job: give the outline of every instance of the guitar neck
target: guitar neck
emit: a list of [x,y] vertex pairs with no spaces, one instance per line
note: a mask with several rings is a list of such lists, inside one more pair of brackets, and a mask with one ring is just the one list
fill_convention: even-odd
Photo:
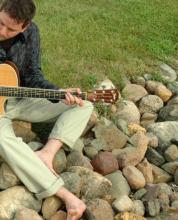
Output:
[[[43,89],[36,88],[18,87],[2,87],[4,86],[0,87],[0,96],[12,97],[23,98],[44,98],[54,100],[60,100],[65,99],[66,90],[61,90]],[[83,93],[79,94],[76,92],[72,92],[70,93],[85,100],[87,99],[87,93],[85,92],[81,92]]]

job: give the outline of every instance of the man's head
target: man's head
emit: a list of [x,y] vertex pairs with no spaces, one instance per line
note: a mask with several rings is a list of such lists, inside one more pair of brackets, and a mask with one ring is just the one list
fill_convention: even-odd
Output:
[[22,32],[26,29],[33,18],[35,14],[36,9],[33,0],[0,0],[0,41],[12,38]]

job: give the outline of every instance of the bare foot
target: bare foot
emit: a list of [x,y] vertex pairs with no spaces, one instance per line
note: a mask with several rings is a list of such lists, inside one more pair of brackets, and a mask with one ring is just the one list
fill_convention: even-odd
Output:
[[81,200],[74,196],[76,198],[71,199],[69,203],[66,202],[67,216],[67,220],[77,220],[82,216],[84,211],[85,211],[86,207],[86,205]]
[[86,206],[83,201],[78,198],[66,189],[63,187],[62,186],[56,194],[59,197],[64,201],[66,206],[67,212],[67,220],[76,220],[80,219],[84,212],[86,208]]
[[62,142],[60,140],[54,139],[49,139],[47,143],[45,145],[41,150],[35,152],[40,159],[42,160],[52,173],[58,177],[59,176],[55,171],[53,167],[53,161],[54,157],[57,152],[62,146]]
[[52,155],[48,152],[47,152],[42,149],[42,150],[34,152],[36,153],[36,154],[44,163],[54,175],[58,177],[59,176],[56,172],[53,167],[53,162],[52,164],[54,156],[55,155]]

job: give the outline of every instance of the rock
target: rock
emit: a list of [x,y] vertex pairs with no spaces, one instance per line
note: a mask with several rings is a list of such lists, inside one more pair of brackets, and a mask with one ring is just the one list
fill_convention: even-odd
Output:
[[74,194],[79,197],[80,196],[80,192],[82,187],[82,182],[81,177],[76,173],[68,172],[64,172],[59,176],[63,179],[64,183],[64,187]]
[[178,211],[178,200],[174,200],[171,204],[171,208],[173,208],[171,210],[175,209],[173,210],[177,211],[176,210]]
[[126,213],[120,213],[115,216],[114,220],[147,220],[147,219],[134,213],[128,212],[124,212]]
[[146,129],[137,124],[131,123],[129,124],[128,125],[129,134],[132,135],[140,131],[144,133],[146,133]]
[[168,184],[164,183],[160,183],[158,184],[147,184],[146,187],[147,192],[144,196],[143,201],[151,201],[155,199],[159,199],[161,200],[162,198],[170,200],[169,199],[170,195],[171,197],[172,192],[171,188]]
[[61,210],[57,212],[48,220],[67,220],[67,213]]
[[65,170],[66,170],[67,166],[67,161],[65,153],[63,149],[60,149],[60,151],[59,149],[55,155],[53,162],[53,166],[55,171],[59,174]]
[[178,122],[174,121],[167,121],[163,122],[159,122],[152,124],[148,126],[148,131],[153,133],[158,137],[159,143],[158,149],[162,152],[164,152],[169,145],[170,147],[171,142],[171,138],[172,139],[178,140],[178,135],[177,137],[178,129]]
[[129,195],[130,191],[130,187],[127,181],[124,176],[123,177],[121,170],[120,172],[119,170],[111,174],[106,175],[105,177],[111,181],[112,185],[111,191],[111,195],[112,195],[116,198],[118,198],[123,195]]
[[81,194],[80,192],[81,198],[81,199],[88,200],[90,200],[96,198],[101,198],[108,194],[110,194],[111,188],[112,185],[110,181],[101,175],[89,169],[82,167],[77,166],[73,166],[68,169],[68,172],[70,172],[78,174],[80,176],[82,184],[81,189]]
[[74,166],[79,166],[87,168],[93,170],[93,168],[88,158],[84,156],[81,152],[76,151],[72,151],[67,157],[67,168]]
[[32,193],[29,192],[25,187],[21,186],[15,186],[1,192],[0,193],[0,219],[5,220],[11,220],[16,212],[21,209],[23,208],[27,208],[32,209],[38,212],[40,211],[41,207],[41,202],[35,199]]
[[145,128],[147,128],[150,124],[154,123],[157,119],[157,113],[146,112],[144,113],[143,113],[141,117],[141,121],[140,124]]
[[104,141],[105,143],[103,150],[109,151],[113,149],[123,148],[127,141],[127,136],[122,132],[115,126],[113,125],[105,126],[101,124],[97,124],[93,130],[94,130],[96,138]]
[[154,200],[145,201],[144,203],[146,211],[148,214],[148,215],[153,217],[159,214],[160,212],[160,204],[158,199],[152,199]]
[[167,64],[163,63],[160,65],[160,68],[162,72],[163,75],[161,76],[164,78],[168,81],[171,82],[176,80],[177,76],[176,72],[169,66]]
[[156,113],[163,107],[163,103],[162,99],[155,95],[148,95],[146,96],[145,96],[140,100],[139,105],[139,109],[141,114],[148,112],[149,113]]
[[176,145],[172,144],[166,149],[165,153],[164,151],[164,156],[168,162],[172,162],[176,160],[178,157],[178,147]]
[[131,211],[133,208],[133,203],[131,199],[126,195],[122,195],[113,202],[112,206],[116,212],[122,212]]
[[92,159],[91,163],[94,169],[94,171],[95,171],[103,175],[106,175],[115,171],[119,169],[118,162],[117,160],[112,153],[108,152],[99,152],[99,154],[98,154]]
[[164,193],[163,193],[158,196],[160,204],[160,208],[162,212],[163,209],[165,212],[168,212],[170,208],[169,204],[170,206],[170,203],[169,196]]
[[122,172],[123,172],[123,174],[126,178],[129,184],[132,189],[139,189],[144,187],[145,185],[145,179],[143,175],[136,167],[132,166],[128,166],[124,168]]
[[85,214],[85,219],[88,220],[114,220],[114,214],[112,209],[110,205],[104,200],[98,199],[93,199],[95,200],[90,200],[87,204],[87,208]]
[[146,193],[142,199],[143,202],[147,201],[151,201],[158,198],[159,192],[159,185],[157,184],[147,184],[145,188],[146,188]]
[[115,122],[119,130],[120,129],[124,134],[129,135],[128,125],[126,121],[122,119],[117,119],[116,122]]
[[37,137],[35,133],[31,130],[31,123],[22,121],[13,121],[13,127],[15,134],[17,137],[21,137],[25,143],[28,143],[35,140]]
[[145,132],[139,131],[138,132],[134,134],[131,138],[131,140],[130,140],[134,147],[135,146],[138,150],[139,148],[139,150],[141,154],[145,154],[145,147],[147,150],[148,143],[148,139],[146,135],[143,133]]
[[133,203],[132,212],[140,216],[144,216],[145,210],[145,208],[143,202],[140,200],[134,200]]
[[174,82],[169,82],[167,85],[168,89],[170,89],[173,94],[178,95],[178,81],[172,81]]
[[142,85],[140,86],[145,87],[146,82],[144,78],[145,77],[139,76],[135,76],[132,78],[132,82],[138,85]]
[[174,180],[177,185],[178,185],[178,170],[177,168],[174,176]]
[[172,213],[168,213],[162,212],[164,213],[161,213],[155,217],[153,218],[146,218],[149,220],[177,220],[178,218],[178,213],[174,212]]
[[131,138],[131,142],[137,147],[126,147],[123,149],[121,151],[117,156],[117,158],[119,165],[120,168],[123,168],[130,165],[134,166],[141,162],[145,155],[147,149],[148,141],[147,137],[142,132],[138,132]]
[[172,177],[171,175],[170,175],[162,169],[152,164],[151,165],[153,170],[154,182],[155,183],[167,182],[171,181]]
[[106,195],[103,197],[101,198],[106,201],[111,205],[112,205],[113,201],[114,203],[115,197],[113,195],[109,194],[107,195]]
[[141,171],[145,179],[146,183],[153,183],[153,179],[154,179],[153,177],[152,168],[151,164],[148,162],[146,158],[142,161],[142,162],[138,164],[136,168]]
[[18,185],[22,182],[19,179],[8,165],[4,162],[1,164],[0,171],[0,189],[6,189],[13,186]]
[[[174,192],[174,189],[172,193],[169,197],[170,199],[170,201],[171,203],[176,200],[178,200],[178,192]],[[176,183],[175,186],[176,187],[177,187]]]
[[116,120],[118,119],[122,119],[126,121],[128,123],[133,123],[140,124],[140,113],[137,107],[132,101],[128,101],[124,100],[124,101],[119,102],[118,108],[116,114]]
[[42,148],[43,147],[43,143],[41,143],[36,141],[32,141],[28,143],[29,147],[34,151],[36,151]]
[[86,146],[85,148],[84,146],[84,151],[86,155],[89,159],[93,159],[98,153],[98,150],[93,146]]
[[122,91],[122,95],[125,99],[135,102],[139,101],[142,97],[148,94],[145,88],[139,85],[135,84],[127,84],[125,88]]
[[44,219],[48,219],[53,216],[62,205],[62,201],[58,198],[55,196],[51,196],[47,198],[46,198],[43,203],[42,206],[42,214]]
[[174,175],[176,170],[177,170],[178,166],[178,161],[173,161],[175,162],[169,162],[162,165],[161,168],[163,169],[167,172],[172,175]]
[[150,147],[148,147],[146,154],[146,158],[147,158],[149,162],[157,166],[158,166],[162,165],[165,161],[164,157],[161,155],[154,149]]
[[155,94],[156,88],[161,85],[164,85],[160,82],[151,80],[147,80],[146,83],[146,88],[149,93],[154,94]]
[[136,200],[142,199],[142,198],[147,192],[148,191],[144,188],[138,190],[134,193],[133,198]]
[[177,121],[178,117],[178,109],[177,111],[178,103],[178,96],[174,96],[167,104],[167,105],[162,108],[159,113],[159,119],[163,121]]
[[155,94],[156,95],[160,97],[163,101],[163,102],[167,102],[172,96],[172,92],[168,89],[167,90],[166,86],[162,85],[158,85],[160,86],[156,87]]
[[97,153],[102,150],[106,149],[107,147],[106,142],[102,139],[96,139],[98,138],[91,140],[89,144],[88,143],[87,147],[92,148],[94,148]]
[[33,220],[31,219],[36,220],[43,220],[41,216],[35,211],[31,209],[24,208],[19,210],[16,212],[14,219],[13,217],[13,220]]
[[144,154],[142,158],[141,156],[143,155],[140,155],[137,149],[133,147],[127,147],[125,148],[121,151],[119,153],[117,156],[117,158],[119,165],[120,168],[123,168],[127,166],[131,165],[135,166],[136,165],[142,160],[144,156]]
[[158,137],[152,133],[151,132],[147,132],[146,135],[148,139],[148,146],[149,146],[153,148],[157,148],[158,146]]

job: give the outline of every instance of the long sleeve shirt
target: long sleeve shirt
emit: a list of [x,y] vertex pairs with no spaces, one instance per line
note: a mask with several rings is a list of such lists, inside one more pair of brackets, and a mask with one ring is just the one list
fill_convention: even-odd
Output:
[[51,83],[47,80],[45,80],[44,76],[41,70],[40,51],[40,39],[39,32],[38,28],[36,24],[32,22],[29,26],[24,32],[19,34],[15,37],[11,39],[5,41],[1,41],[0,44],[0,63],[3,63],[8,60],[9,61],[13,62],[17,67],[19,71],[20,77],[20,86],[24,87],[39,88],[54,89],[58,89],[58,87]]

